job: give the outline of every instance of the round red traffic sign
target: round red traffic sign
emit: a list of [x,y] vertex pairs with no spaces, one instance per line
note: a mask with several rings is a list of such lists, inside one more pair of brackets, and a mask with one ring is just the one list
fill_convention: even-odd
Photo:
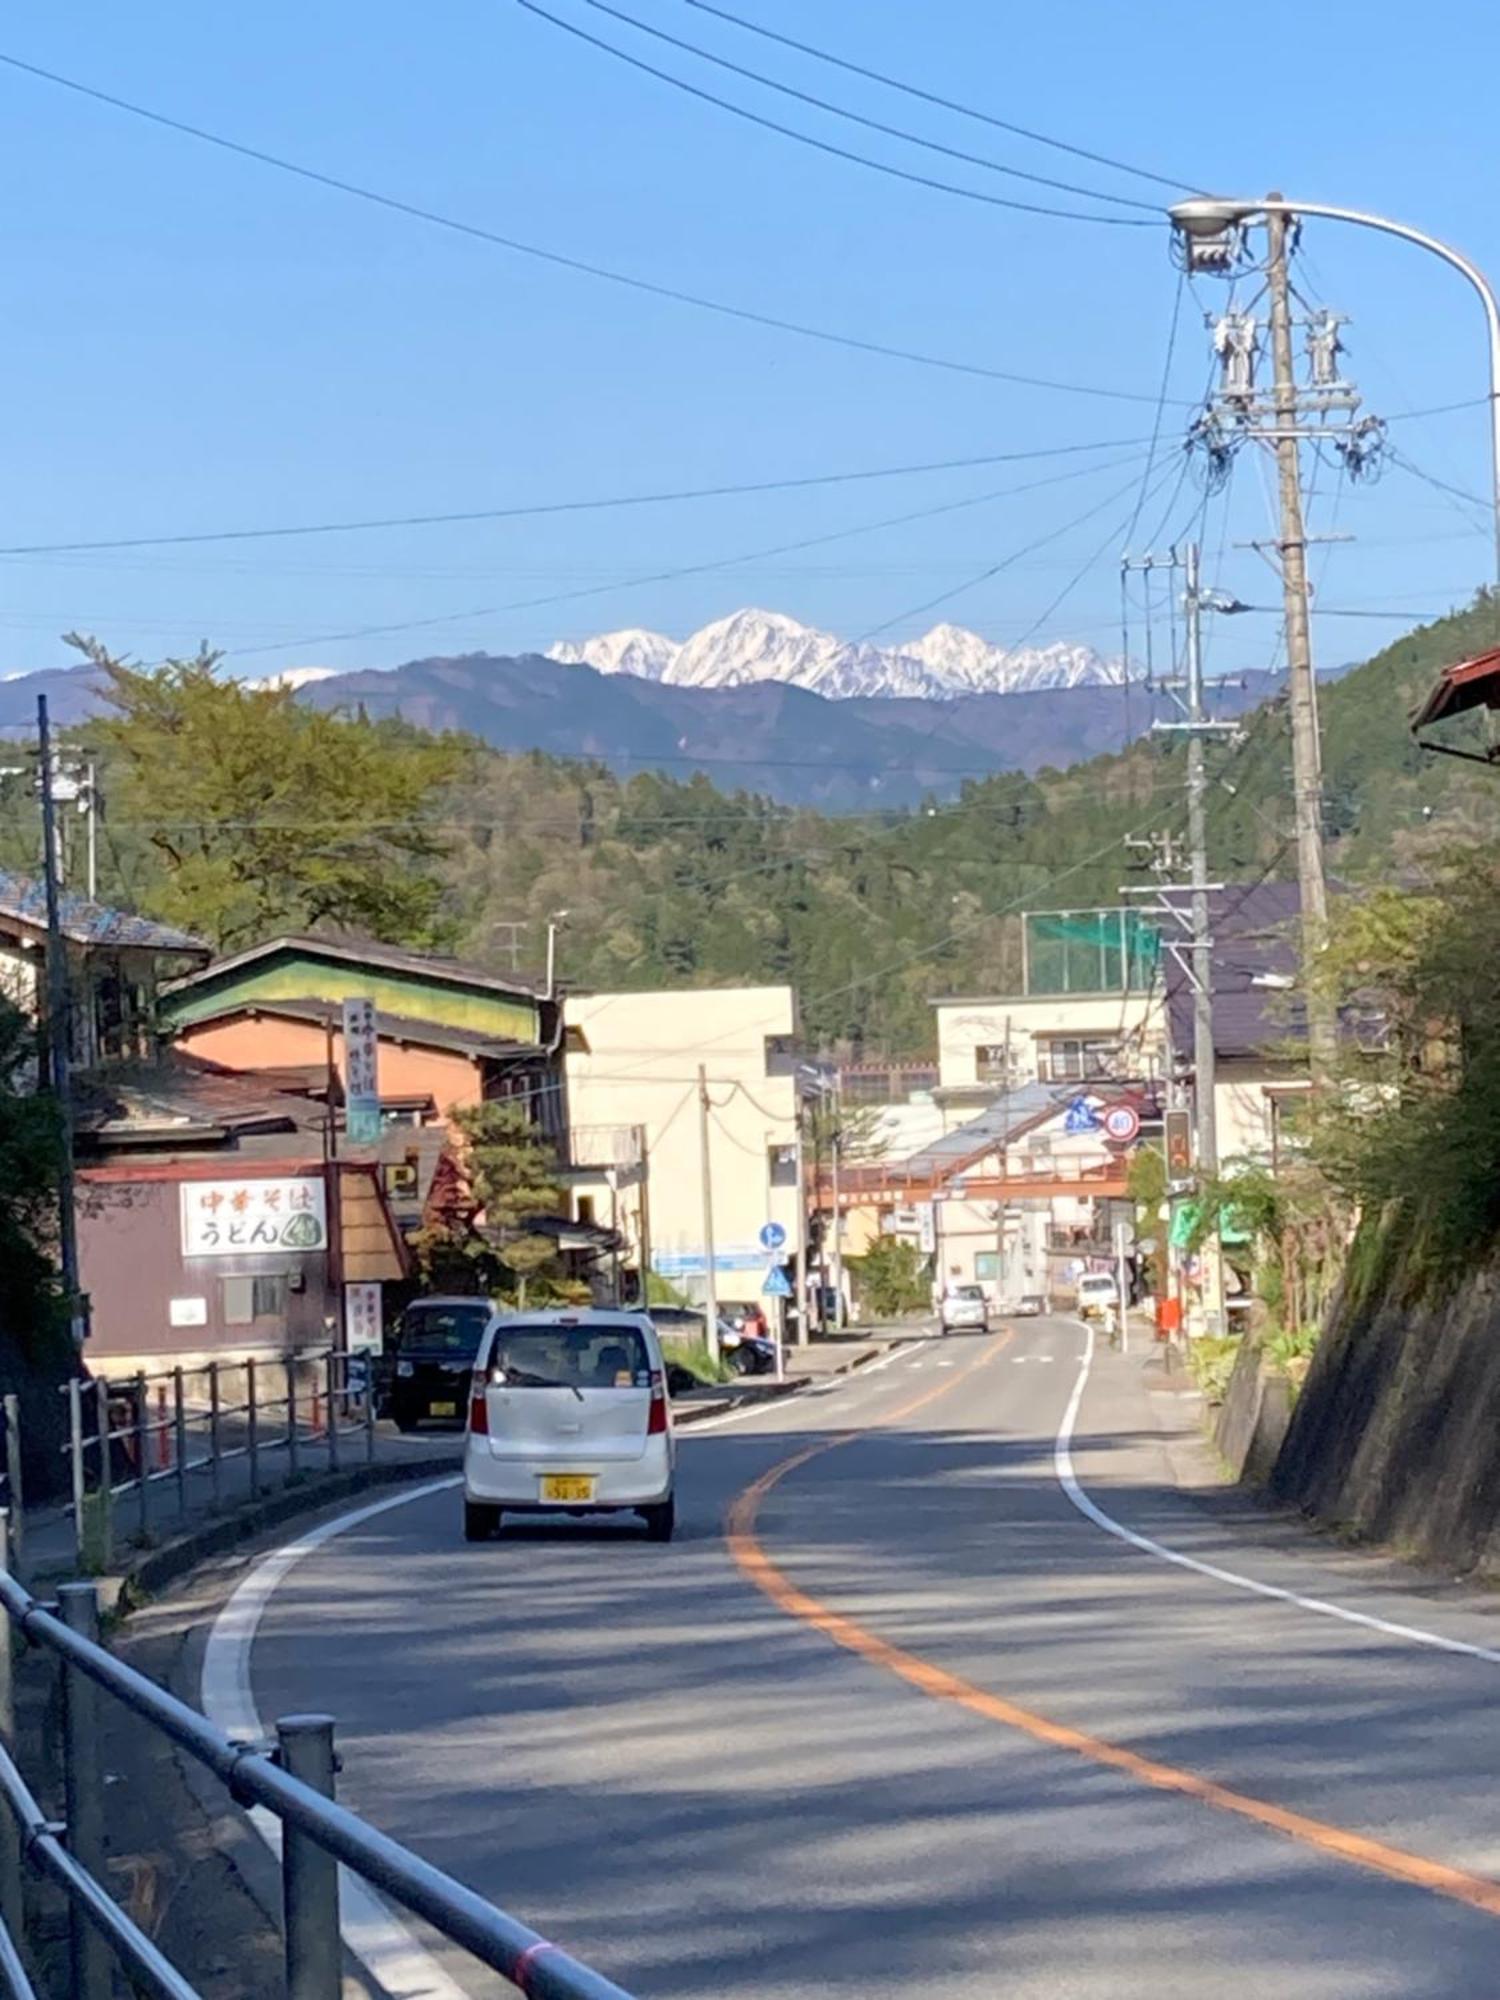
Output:
[[1125,1144],[1135,1139],[1140,1129],[1140,1118],[1135,1109],[1128,1104],[1120,1103],[1110,1107],[1104,1112],[1103,1123],[1107,1136],[1116,1143]]

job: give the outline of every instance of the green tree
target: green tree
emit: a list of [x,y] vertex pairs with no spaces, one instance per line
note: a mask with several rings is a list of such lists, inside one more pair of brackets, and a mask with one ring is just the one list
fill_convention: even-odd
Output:
[[446,790],[461,773],[468,753],[455,741],[310,708],[285,687],[258,687],[223,677],[213,652],[147,669],[118,661],[92,638],[70,637],[98,671],[111,715],[91,729],[106,751],[112,824],[142,829],[154,877],[141,898],[160,914],[230,950],[279,931],[335,926],[414,946],[433,945],[446,935],[440,862],[447,848],[438,823]]
[[893,1317],[928,1305],[930,1289],[930,1261],[910,1242],[891,1236],[879,1236],[861,1258],[849,1260],[858,1282],[861,1308],[879,1317]]
[[0,999],[0,1327],[28,1364],[45,1360],[64,1336],[66,1310],[54,1257],[57,1223],[58,1176],[62,1161],[61,1126],[53,1098],[30,1091],[27,1075],[36,1048],[33,1028],[11,1004]]
[[532,1124],[523,1109],[500,1101],[460,1110],[455,1119],[463,1192],[441,1215],[432,1215],[418,1239],[418,1254],[429,1282],[477,1289],[513,1298],[518,1305],[543,1297],[569,1297],[577,1290],[565,1282],[555,1239],[534,1229],[539,1218],[557,1216],[565,1204],[554,1149]]

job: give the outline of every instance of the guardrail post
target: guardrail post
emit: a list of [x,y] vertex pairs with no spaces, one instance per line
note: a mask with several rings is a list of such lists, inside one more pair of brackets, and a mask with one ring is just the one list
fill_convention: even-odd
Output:
[[[333,1857],[289,1822],[283,1822],[282,1861],[287,2000],[340,2000],[342,1988],[342,1951],[339,1920],[338,1864]],[[321,1713],[280,1717],[276,1724],[280,1760],[287,1773],[330,1799],[335,1791],[334,1718]]]
[[85,1566],[85,1503],[86,1491],[82,1413],[82,1383],[76,1375],[68,1381],[70,1464],[72,1497],[75,1527],[75,1545],[78,1567],[82,1570]]
[[[24,1934],[24,1906],[21,1845],[19,1829],[14,1815],[7,1807],[0,1810],[0,1920],[18,1947]],[[14,1761],[16,1749],[13,1678],[13,1636],[8,1616],[0,1612],[0,1744]],[[11,1516],[0,1510],[0,1568],[11,1571],[14,1548]]]
[[327,1415],[327,1439],[328,1463],[330,1471],[337,1471],[339,1467],[339,1411],[338,1386],[339,1354],[331,1348],[326,1359]]
[[245,1364],[247,1440],[247,1458],[250,1496],[252,1500],[259,1498],[258,1453],[258,1427],[256,1363],[253,1357],[247,1357]]
[[96,1407],[101,1473],[96,1496],[96,1514],[99,1531],[99,1562],[104,1571],[108,1572],[113,1562],[113,1474],[108,1380],[98,1376],[95,1380]]
[[[97,1880],[104,1880],[104,1792],[99,1723],[99,1690],[77,1667],[63,1663],[64,1716],[63,1753],[68,1852]],[[95,1930],[75,1901],[70,1908],[71,1958],[70,1994],[74,2000],[110,2000],[112,1985],[111,1955],[106,1940]],[[61,1585],[58,1593],[61,1618],[74,1633],[97,1645],[99,1636],[98,1589],[94,1583],[77,1582]]]
[[207,1365],[209,1404],[209,1454],[213,1505],[217,1509],[222,1503],[221,1429],[218,1362],[212,1359]]
[[143,1542],[148,1537],[150,1524],[149,1470],[150,1420],[147,1377],[142,1371],[135,1378],[135,1429],[139,1535]]
[[294,1355],[287,1355],[284,1361],[286,1388],[287,1456],[287,1477],[289,1483],[298,1473],[298,1449],[296,1391],[296,1359]]
[[176,1478],[177,1500],[180,1518],[185,1520],[188,1513],[188,1450],[184,1378],[181,1366],[175,1366],[172,1371],[173,1385],[173,1417],[176,1460]]
[[5,1469],[9,1523],[8,1555],[3,1565],[19,1578],[24,1571],[24,1499],[20,1425],[19,1398],[15,1393],[6,1393],[3,1400],[5,1443]]

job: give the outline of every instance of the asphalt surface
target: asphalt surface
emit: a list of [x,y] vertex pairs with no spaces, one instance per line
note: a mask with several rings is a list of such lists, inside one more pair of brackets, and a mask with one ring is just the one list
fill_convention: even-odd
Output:
[[[1021,1321],[1011,1335],[927,1340],[875,1370],[681,1442],[678,1541],[654,1547],[628,1526],[536,1525],[466,1548],[453,1491],[411,1502],[335,1540],[286,1579],[256,1640],[251,1675],[261,1715],[325,1706],[338,1713],[348,1803],[647,2000],[807,2000],[830,1993],[874,2000],[1157,2000],[1260,1992],[1302,2000],[1447,2000],[1500,1994],[1500,1913],[1332,1851],[1344,1833],[1480,1878],[1500,1878],[1500,1665],[1401,1641],[1156,1561],[1084,1519],[1058,1484],[1052,1453],[1082,1347],[1076,1322]],[[1152,1401],[1164,1392],[1151,1363],[1106,1351],[1096,1358],[1079,1415],[1073,1462],[1093,1500],[1136,1531],[1249,1577],[1481,1646],[1500,1647],[1500,1618],[1478,1602],[1260,1524],[1248,1509],[1200,1505],[1172,1485]],[[735,1497],[792,1454],[836,1438],[769,1486],[750,1525],[789,1610],[747,1576],[724,1534]],[[1045,1736],[1050,1723],[1210,1786],[1209,1800]],[[1307,1817],[1330,1836],[1287,1833],[1233,1806],[1234,1797]],[[453,1954],[442,1961],[467,1993],[498,1991]]]

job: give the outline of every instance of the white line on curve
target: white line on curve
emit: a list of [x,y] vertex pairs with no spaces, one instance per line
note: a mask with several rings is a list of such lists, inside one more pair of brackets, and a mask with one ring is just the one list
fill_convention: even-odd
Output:
[[[200,1681],[203,1712],[225,1735],[242,1740],[261,1741],[266,1733],[255,1703],[251,1680],[251,1652],[263,1615],[289,1572],[334,1537],[386,1512],[460,1485],[460,1475],[422,1483],[325,1521],[262,1559],[246,1575],[216,1616],[206,1647]],[[345,1942],[391,2000],[471,2000],[403,1920],[362,1879],[340,1865],[341,1925]],[[279,1856],[281,1823],[262,1807],[251,1812],[252,1824]]]
[[1054,1445],[1054,1472],[1070,1503],[1096,1526],[1151,1557],[1239,1589],[1411,1643],[1500,1665],[1500,1651],[1375,1616],[1271,1584],[1177,1551],[1119,1522],[1085,1493],[1074,1471],[1071,1448],[1078,1416],[1094,1358],[1095,1336],[1090,1324],[1075,1381]]

